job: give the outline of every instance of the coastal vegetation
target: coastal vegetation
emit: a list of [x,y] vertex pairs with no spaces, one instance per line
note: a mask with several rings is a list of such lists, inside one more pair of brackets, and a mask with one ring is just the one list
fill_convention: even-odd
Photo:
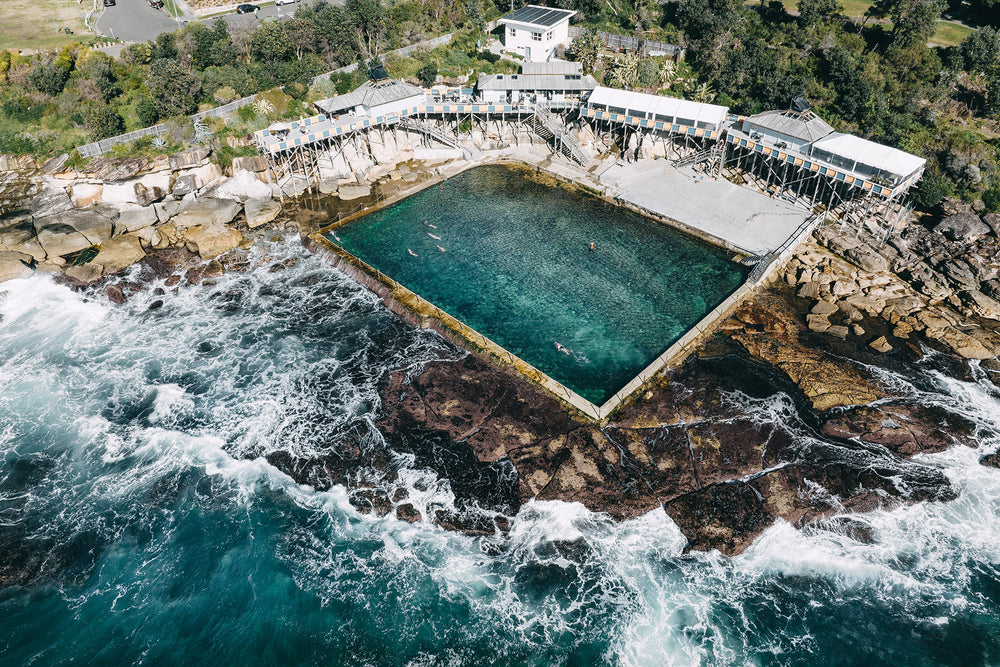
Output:
[[[742,115],[785,106],[797,94],[805,94],[817,113],[839,130],[855,133],[927,157],[928,170],[914,197],[918,208],[931,211],[945,196],[980,202],[991,211],[1000,205],[1000,39],[995,23],[995,0],[979,0],[950,8],[941,0],[879,0],[873,3],[798,0],[794,8],[777,1],[747,5],[739,0],[683,0],[662,5],[650,0],[558,0],[558,6],[576,9],[582,26],[593,29],[576,39],[566,55],[579,60],[604,84],[724,104]],[[195,23],[146,43],[127,45],[116,59],[76,42],[30,55],[0,51],[0,152],[53,156],[83,143],[164,122],[172,128],[169,141],[182,142],[195,138],[187,114],[259,93],[263,102],[242,109],[227,123],[210,119],[206,128],[217,136],[239,136],[279,119],[311,114],[311,101],[355,88],[381,53],[449,31],[452,42],[434,49],[418,48],[405,57],[390,54],[383,62],[391,75],[430,85],[441,77],[453,85],[471,82],[479,72],[516,72],[519,62],[483,49],[485,23],[511,7],[486,0],[407,2],[349,0],[343,7],[325,3],[299,7],[291,20],[260,23],[248,16],[232,22]],[[685,62],[608,52],[596,34],[597,29],[677,43],[688,49]],[[357,71],[315,83],[315,75],[357,62]],[[961,21],[941,23],[942,12]]]

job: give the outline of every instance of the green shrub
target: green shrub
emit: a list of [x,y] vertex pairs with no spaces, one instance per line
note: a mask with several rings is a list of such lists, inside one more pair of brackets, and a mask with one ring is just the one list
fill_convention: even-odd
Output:
[[1000,212],[1000,183],[995,183],[983,193],[982,200],[988,212]]

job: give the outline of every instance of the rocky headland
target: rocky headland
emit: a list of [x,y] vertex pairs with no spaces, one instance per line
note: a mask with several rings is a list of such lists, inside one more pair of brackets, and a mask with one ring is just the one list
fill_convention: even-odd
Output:
[[[832,516],[956,496],[958,492],[941,472],[911,457],[956,446],[976,446],[978,435],[969,419],[930,404],[886,379],[880,369],[900,370],[928,354],[939,354],[946,372],[963,378],[971,374],[970,360],[1000,383],[1000,264],[1000,216],[982,216],[953,203],[939,221],[912,221],[882,245],[872,245],[835,226],[825,226],[748,298],[682,366],[667,370],[602,424],[575,414],[535,385],[472,354],[386,375],[377,419],[333,435],[327,456],[305,459],[280,451],[267,455],[270,462],[300,482],[322,489],[344,484],[359,511],[434,522],[446,528],[502,537],[519,507],[530,499],[575,501],[623,520],[662,508],[677,524],[693,549],[738,554],[775,520],[867,538],[863,523]],[[307,234],[328,215],[275,200],[292,193],[267,183],[257,158],[240,159],[227,177],[202,147],[171,156],[93,160],[84,174],[65,170],[65,158],[3,174],[0,184],[0,282],[38,270],[53,273],[76,287],[102,290],[113,303],[127,299],[129,290],[144,288],[121,278],[137,262],[170,285],[201,281],[243,267],[256,230],[295,223]],[[400,139],[394,138],[394,157],[369,152],[319,185],[354,208],[393,188],[401,192],[429,176],[426,164],[399,161]],[[456,507],[415,508],[395,471],[400,453],[449,480]]]

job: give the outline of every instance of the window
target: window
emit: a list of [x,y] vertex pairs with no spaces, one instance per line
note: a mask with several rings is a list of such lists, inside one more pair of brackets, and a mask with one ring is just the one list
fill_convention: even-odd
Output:
[[509,34],[511,37],[515,37],[516,35],[516,29],[512,27],[510,27],[509,30]]
[[532,32],[531,35],[531,39],[534,41],[541,41],[542,37],[541,33]]
[[553,35],[553,33],[554,32],[551,31],[547,32],[545,38],[547,41],[552,39]]

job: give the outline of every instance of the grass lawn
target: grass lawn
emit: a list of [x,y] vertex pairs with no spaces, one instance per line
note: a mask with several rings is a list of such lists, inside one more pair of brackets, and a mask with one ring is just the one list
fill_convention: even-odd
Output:
[[974,29],[967,26],[949,21],[938,21],[936,31],[929,41],[933,44],[945,46],[955,46],[960,44]]
[[[83,18],[92,7],[92,2],[88,0],[80,3],[76,0],[3,0],[0,5],[0,45],[6,49],[35,50],[57,47],[69,43],[86,41],[93,36],[84,26]],[[74,34],[67,35],[55,29],[68,26]]]
[[182,15],[181,10],[177,6],[174,0],[164,0],[164,10],[170,15],[174,17],[178,17]]

